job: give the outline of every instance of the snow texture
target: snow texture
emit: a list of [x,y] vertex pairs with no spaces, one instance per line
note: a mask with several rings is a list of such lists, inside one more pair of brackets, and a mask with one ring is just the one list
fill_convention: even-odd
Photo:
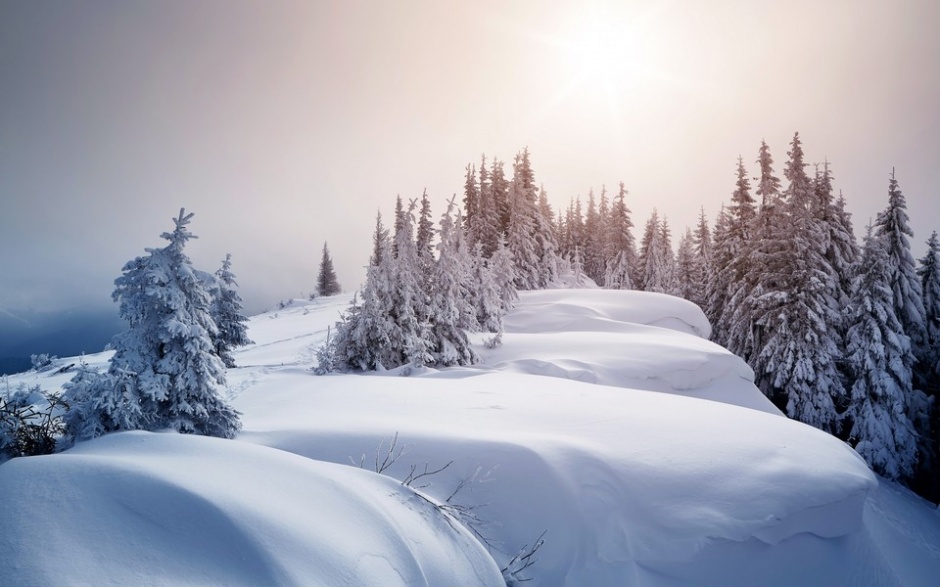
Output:
[[[696,307],[670,296],[628,291],[566,290],[524,293],[508,317],[502,346],[484,353],[484,365],[439,370],[406,368],[372,375],[311,375],[314,351],[349,300],[345,296],[304,301],[249,319],[249,333],[255,344],[233,353],[241,368],[228,371],[229,399],[243,415],[244,430],[236,441],[164,433],[124,432],[83,443],[60,455],[15,459],[0,466],[0,561],[4,584],[502,585],[499,568],[521,547],[547,531],[537,564],[524,572],[530,586],[829,585],[931,585],[940,571],[940,517],[930,505],[891,482],[880,482],[847,444],[761,405],[744,363],[704,339],[709,327]],[[415,466],[452,464],[419,491],[443,502],[463,479],[474,479],[451,502],[473,510],[476,531],[490,540],[486,549],[397,482],[368,471],[395,432],[405,452],[384,474],[402,479]],[[61,385],[68,376],[32,373],[12,378],[11,384]],[[104,364],[110,352],[85,358],[91,364]],[[539,364],[556,377],[533,376]]]

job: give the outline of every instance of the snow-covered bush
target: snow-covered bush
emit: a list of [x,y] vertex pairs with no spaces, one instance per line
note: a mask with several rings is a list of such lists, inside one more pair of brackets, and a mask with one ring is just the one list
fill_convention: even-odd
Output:
[[58,441],[65,431],[63,411],[66,407],[61,397],[56,393],[44,392],[37,386],[29,388],[22,386],[10,394],[0,394],[0,462],[14,457],[50,454],[54,452]]

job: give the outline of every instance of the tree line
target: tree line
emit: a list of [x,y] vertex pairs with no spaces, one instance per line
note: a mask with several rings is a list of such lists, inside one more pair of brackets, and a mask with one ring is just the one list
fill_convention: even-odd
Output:
[[762,141],[756,157],[758,176],[751,178],[742,157],[738,157],[734,190],[711,227],[703,209],[695,227],[685,228],[675,249],[669,222],[654,210],[637,240],[623,182],[612,198],[603,187],[598,198],[590,191],[585,205],[575,197],[564,210],[553,211],[543,186],[537,184],[527,148],[516,155],[507,178],[504,163],[496,158],[466,165],[461,211],[452,199],[437,231],[437,255],[431,243],[435,237],[427,195],[406,205],[398,198],[393,239],[387,235],[378,217],[366,285],[321,353],[321,371],[468,364],[478,360],[463,332],[481,330],[499,333],[502,314],[511,306],[515,291],[582,283],[582,277],[609,289],[633,289],[677,295],[700,305],[713,326],[712,339],[746,360],[754,370],[756,386],[787,415],[845,439],[880,475],[903,481],[934,500],[940,497],[938,450],[940,410],[935,399],[940,389],[940,250],[935,232],[927,241],[927,254],[915,262],[910,247],[911,230],[905,202],[893,170],[888,182],[888,203],[859,243],[843,196],[834,192],[832,167],[828,160],[809,169],[798,132],[791,141],[782,173],[787,185],[777,177],[769,145]]

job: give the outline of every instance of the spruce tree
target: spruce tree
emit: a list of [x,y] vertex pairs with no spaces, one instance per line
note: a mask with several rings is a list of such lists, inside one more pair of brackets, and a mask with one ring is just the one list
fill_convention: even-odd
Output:
[[927,241],[927,250],[924,257],[920,259],[920,264],[917,273],[921,281],[925,311],[925,328],[926,342],[925,347],[927,351],[923,358],[922,370],[924,391],[934,396],[940,394],[940,244],[935,230]]
[[676,259],[676,286],[673,292],[676,296],[681,297],[690,301],[694,301],[697,292],[696,283],[695,266],[694,239],[691,229],[687,228],[679,244]]
[[337,280],[337,278],[329,251],[328,244],[324,242],[317,281],[317,294],[320,296],[330,296],[335,295],[341,292],[341,287]]
[[69,436],[81,440],[120,430],[159,430],[168,428],[181,432],[228,438],[235,437],[241,426],[237,412],[225,403],[221,395],[226,386],[225,369],[212,341],[218,336],[217,326],[210,313],[212,300],[185,252],[185,244],[195,237],[187,228],[193,216],[181,209],[173,232],[160,235],[170,243],[165,248],[147,249],[148,254],[128,262],[115,282],[113,297],[120,307],[120,316],[128,322],[128,330],[116,336],[112,343],[115,351],[106,374],[70,388],[69,401],[76,413],[70,420]]
[[612,205],[608,227],[608,239],[612,256],[606,267],[604,287],[610,289],[632,289],[634,285],[632,277],[636,260],[636,248],[635,241],[632,231],[633,225],[631,217],[631,212],[626,205],[625,199],[627,192],[623,182],[621,182],[619,191]]
[[217,334],[214,340],[216,352],[227,368],[235,367],[235,361],[231,354],[232,350],[252,343],[247,334],[247,319],[242,310],[242,300],[238,292],[238,286],[234,274],[231,270],[231,255],[227,254],[220,269],[215,274],[218,285],[218,289],[212,304],[211,315],[217,326]]
[[909,340],[896,316],[890,278],[891,270],[884,237],[867,237],[860,272],[855,281],[848,314],[847,359],[854,380],[851,390],[851,406],[845,417],[851,424],[849,439],[857,451],[876,472],[890,479],[909,478],[913,473],[917,455],[915,430],[907,414],[912,390],[911,371],[913,359]]
[[377,266],[383,261],[384,252],[390,249],[389,238],[389,231],[383,226],[381,212],[379,211],[376,216],[376,223],[373,235],[373,251],[369,261],[369,267]]
[[473,301],[470,280],[470,260],[463,235],[461,214],[457,211],[456,222],[453,216],[457,205],[451,199],[447,212],[441,217],[439,255],[434,267],[432,287],[430,294],[430,326],[429,330],[430,346],[429,350],[433,363],[441,366],[468,365],[478,362],[478,357],[471,347],[464,329],[472,322],[476,324],[476,305]]
[[874,225],[875,235],[884,240],[888,257],[888,268],[889,282],[894,298],[894,308],[905,334],[910,337],[915,358],[919,360],[926,352],[925,344],[926,334],[922,285],[918,278],[909,240],[913,235],[906,209],[906,201],[892,170],[889,186],[889,199],[887,208],[878,215]]
[[706,305],[708,276],[710,272],[711,262],[711,237],[705,212],[703,206],[700,210],[699,220],[693,235],[693,264],[691,301],[704,309]]
[[[813,187],[806,173],[801,141],[797,132],[791,143],[785,174],[790,183],[786,192],[788,246],[776,252],[772,271],[780,272],[771,279],[761,278],[762,294],[772,296],[771,301],[754,323],[763,328],[767,341],[758,349],[757,366],[767,378],[770,398],[786,401],[785,410],[790,417],[834,434],[839,432],[839,411],[847,405],[844,383],[835,363],[840,356],[841,340],[830,326],[839,322],[834,310],[832,272],[826,260],[821,235],[822,229],[813,214]],[[785,239],[785,235],[778,232],[773,240],[777,243]]]

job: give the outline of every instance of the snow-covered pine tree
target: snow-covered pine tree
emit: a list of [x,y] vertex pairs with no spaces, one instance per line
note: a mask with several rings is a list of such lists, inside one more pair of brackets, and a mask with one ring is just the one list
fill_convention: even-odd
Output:
[[606,267],[604,287],[610,289],[633,289],[632,276],[636,259],[636,250],[635,241],[632,231],[633,225],[631,217],[631,212],[626,205],[625,199],[627,192],[623,182],[620,182],[620,189],[612,204],[608,229],[608,235],[612,256]]
[[184,251],[186,243],[195,237],[187,228],[193,216],[181,210],[173,232],[160,235],[170,243],[164,248],[146,250],[149,255],[135,258],[124,266],[122,275],[116,279],[113,297],[120,305],[119,315],[129,323],[129,330],[115,337],[112,343],[115,350],[107,374],[71,388],[68,400],[82,417],[71,420],[68,433],[73,439],[80,440],[119,430],[157,430],[169,428],[181,432],[228,438],[235,437],[241,426],[237,412],[225,403],[220,395],[226,384],[224,364],[214,351],[213,339],[217,334],[217,327],[210,314],[211,299]]
[[925,311],[925,331],[927,352],[923,358],[922,371],[923,379],[922,383],[924,391],[933,396],[940,394],[940,244],[936,230],[927,241],[927,250],[924,257],[919,260],[920,264],[917,273],[921,281]]
[[909,478],[913,473],[917,455],[916,434],[907,413],[912,390],[911,371],[914,360],[909,340],[896,316],[890,279],[891,270],[884,237],[871,237],[866,237],[860,272],[854,283],[851,301],[847,311],[847,361],[854,380],[851,390],[851,405],[844,418],[852,425],[848,440],[876,472],[890,479]]
[[534,193],[530,194],[530,190],[534,190],[532,183],[531,168],[523,164],[522,154],[518,154],[515,160],[513,177],[509,191],[510,214],[507,244],[515,263],[516,287],[523,290],[532,290],[540,288],[540,260],[535,233],[537,229],[536,216],[541,216],[535,208]]
[[[322,296],[330,296],[338,294],[342,291],[335,272],[331,256],[328,248],[328,244],[324,241],[317,281],[317,295]],[[380,218],[376,221],[380,222]]]
[[696,296],[695,271],[694,237],[690,228],[687,228],[679,244],[676,259],[676,286],[673,292],[675,295],[690,301]]
[[507,237],[509,229],[511,211],[510,192],[510,181],[505,178],[504,162],[494,158],[492,162],[488,177],[490,197],[497,221],[498,231],[499,235],[503,237]]
[[602,224],[593,190],[591,189],[588,196],[588,205],[585,220],[585,242],[581,254],[585,274],[593,281],[598,284],[602,283],[605,271],[603,255],[603,241]]
[[[797,132],[791,143],[785,175],[790,182],[786,192],[787,222],[784,232],[789,234],[789,246],[776,252],[779,256],[771,261],[778,266],[767,268],[777,273],[769,280],[765,274],[760,277],[761,294],[771,296],[770,303],[760,308],[762,312],[753,323],[762,328],[765,335],[765,343],[757,351],[755,371],[760,369],[769,384],[769,396],[773,399],[786,399],[786,412],[791,417],[833,434],[839,433],[839,411],[847,404],[844,384],[835,364],[841,354],[841,341],[838,333],[830,326],[839,322],[834,310],[832,272],[826,260],[821,236],[822,229],[813,214],[814,188],[806,173],[801,141]],[[779,234],[771,241],[777,243],[786,240],[785,234]]]
[[781,191],[781,181],[774,175],[773,164],[773,159],[766,141],[762,140],[757,162],[759,165],[761,173],[757,189],[755,193],[761,198],[761,208],[769,204],[774,205],[779,200]]
[[397,250],[397,255],[391,268],[391,288],[392,307],[391,316],[397,328],[390,331],[391,348],[400,353],[400,359],[392,366],[409,365],[419,368],[434,361],[430,353],[429,326],[430,306],[427,291],[422,285],[418,253],[414,235],[414,213],[417,203],[412,199],[407,210],[402,210],[400,222],[402,229],[396,234],[394,244]]
[[659,219],[658,213],[655,208],[645,226],[638,262],[639,277],[636,283],[645,291],[668,293],[674,289],[674,255],[671,248],[669,225]]
[[430,201],[425,189],[421,197],[415,240],[417,259],[420,276],[419,281],[421,288],[429,299],[432,287],[435,260],[432,243],[435,231],[431,215]]
[[539,261],[539,288],[545,288],[549,287],[556,282],[559,270],[558,243],[556,229],[552,220],[553,216],[544,188],[540,188],[538,202],[536,203],[534,216],[536,249]]
[[373,251],[369,261],[369,267],[377,266],[383,261],[383,251],[389,250],[389,231],[383,226],[381,212],[377,211],[376,222],[373,238]]
[[[739,300],[734,295],[734,290],[739,286],[748,270],[748,256],[744,253],[752,240],[756,213],[755,202],[750,193],[750,183],[743,162],[743,157],[739,156],[736,171],[736,187],[731,198],[731,203],[728,208],[727,229],[719,245],[716,240],[716,248],[720,248],[720,254],[716,255],[715,274],[713,308],[718,320],[724,323],[736,313],[735,303]],[[721,331],[726,337],[723,344],[735,354],[741,354],[744,349],[736,348],[733,340],[727,336],[728,325],[723,323]],[[718,287],[723,287],[725,291],[717,291]]]
[[[472,163],[468,163],[466,169],[463,204],[464,206],[464,228],[467,234],[470,239],[474,238],[472,227],[474,223],[474,217],[478,214],[480,206],[480,191],[477,182],[476,168]],[[471,240],[471,246],[476,242]]]
[[[841,196],[837,201],[834,197],[832,183],[833,177],[828,160],[824,160],[821,171],[817,166],[814,182],[815,200],[815,216],[822,225],[826,259],[833,272],[833,283],[836,288],[833,298],[838,304],[837,309],[844,307],[850,294],[851,284],[860,253],[851,222],[851,216],[845,209],[844,200]],[[842,327],[837,324],[833,327]]]
[[693,235],[693,264],[691,301],[704,309],[706,302],[707,282],[711,264],[711,236],[706,215],[703,206],[700,210],[699,220]]
[[[900,189],[893,168],[889,184],[889,200],[886,209],[878,214],[874,226],[875,235],[884,238],[888,259],[888,271],[889,281],[894,297],[895,310],[905,334],[910,337],[915,359],[919,360],[926,351],[925,346],[926,331],[922,287],[917,275],[915,262],[911,250],[909,238],[913,238],[913,232],[910,227],[905,198]],[[919,367],[915,365],[915,372],[919,372]]]
[[709,271],[707,275],[706,288],[706,303],[702,308],[712,326],[712,340],[723,346],[728,346],[728,326],[726,325],[725,310],[728,300],[728,294],[733,284],[723,280],[729,276],[729,272],[721,270],[731,265],[732,260],[730,249],[726,245],[730,220],[729,214],[724,205],[720,209],[713,229]]
[[214,340],[215,349],[226,368],[235,367],[235,361],[231,354],[232,350],[252,343],[247,334],[247,318],[242,311],[242,300],[238,292],[238,285],[234,274],[231,269],[231,255],[227,254],[220,269],[215,272],[218,288],[211,306],[211,315],[217,327],[217,334]]
[[470,344],[464,329],[468,323],[476,323],[476,306],[473,302],[470,281],[470,262],[463,237],[462,220],[458,210],[456,223],[453,216],[457,206],[452,198],[440,222],[439,256],[434,266],[430,303],[429,351],[434,364],[442,366],[467,365],[476,363],[479,359]]

